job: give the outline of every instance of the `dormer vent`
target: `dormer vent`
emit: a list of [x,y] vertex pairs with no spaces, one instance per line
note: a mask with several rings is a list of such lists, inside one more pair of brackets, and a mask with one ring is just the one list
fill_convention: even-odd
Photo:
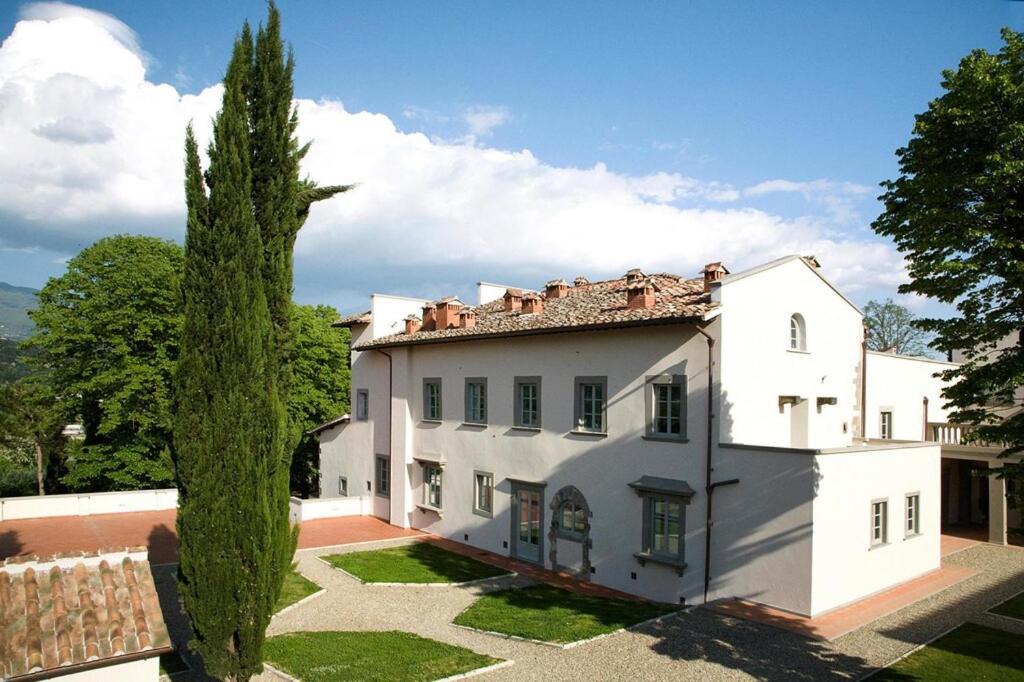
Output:
[[704,291],[709,292],[713,284],[721,281],[729,272],[721,262],[714,262],[706,265],[703,270],[704,280]]
[[419,317],[414,315],[410,315],[404,318],[405,326],[405,334],[409,335],[414,334],[420,331],[422,327],[422,323]]
[[647,277],[628,286],[627,291],[627,308],[632,309],[649,309],[654,307],[656,303],[656,292],[660,290],[660,285],[653,279]]
[[435,317],[436,329],[443,330],[457,327],[459,323],[458,316],[463,304],[458,298],[453,296],[441,299],[435,302],[436,310]]
[[516,288],[508,288],[503,296],[505,312],[513,312],[521,310],[523,294],[521,290]]
[[524,295],[522,301],[522,312],[525,314],[540,314],[543,310],[543,299],[539,294],[531,292]]
[[562,279],[557,279],[548,282],[545,286],[545,296],[548,300],[560,298],[567,296],[568,292],[568,283]]
[[427,303],[422,308],[422,320],[421,331],[434,331],[436,327],[435,318],[436,306],[432,303]]

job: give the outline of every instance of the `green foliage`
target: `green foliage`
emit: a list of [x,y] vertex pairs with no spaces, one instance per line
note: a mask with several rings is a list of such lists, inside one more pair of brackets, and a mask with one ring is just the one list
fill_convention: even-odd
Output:
[[254,40],[247,23],[235,43],[225,79],[222,107],[214,122],[209,169],[204,177],[191,127],[185,137],[187,226],[184,290],[185,319],[176,384],[175,463],[178,476],[179,593],[195,634],[192,646],[203,658],[208,672],[223,679],[246,679],[261,671],[264,635],[294,553],[298,530],[290,528],[288,499],[291,454],[302,428],[289,415],[294,337],[291,318],[292,254],[295,237],[308,208],[300,198],[299,162],[304,151],[293,137],[298,118],[292,108],[292,57],[284,55],[278,11],[272,2],[266,27],[261,27]]
[[864,322],[867,329],[867,341],[869,349],[877,351],[890,351],[903,355],[929,356],[928,342],[929,334],[915,325],[916,318],[907,308],[896,303],[891,298],[883,301],[870,301],[864,307]]
[[18,341],[0,338],[0,385],[14,382],[27,376],[30,372],[30,367],[28,363],[28,357],[32,354],[30,350],[22,348]]
[[322,558],[334,567],[339,568],[366,582],[405,583],[434,583],[465,582],[508,574],[508,571],[438,547],[424,542],[416,542],[409,545],[378,550],[330,555]]
[[26,287],[18,287],[0,281],[0,339],[20,339],[29,335],[33,329],[33,325],[27,312],[36,306],[36,290]]
[[451,677],[499,662],[499,660],[458,646],[424,638],[410,633],[393,631],[371,632],[327,632],[299,632],[275,636],[267,642],[267,660],[277,668],[305,682],[334,682],[338,680],[358,680],[362,682],[427,682]]
[[38,308],[30,313],[37,330],[25,343],[35,354],[28,359],[40,378],[40,388],[52,398],[51,408],[64,423],[83,421],[85,440],[63,481],[74,490],[111,490],[168,487],[173,481],[169,444],[172,417],[170,383],[177,357],[177,346],[181,323],[180,275],[183,261],[181,246],[151,237],[120,235],[99,240],[70,260],[64,275],[50,279],[39,294]]
[[973,682],[1001,682],[1024,679],[1024,659],[1020,652],[1020,635],[1009,631],[996,629],[968,622],[873,676],[872,680],[883,682],[906,682],[914,680],[935,682],[969,680]]
[[454,619],[455,624],[547,642],[567,643],[591,638],[673,612],[677,608],[667,605],[584,595],[546,585],[487,593]]
[[283,582],[282,591],[275,607],[275,612],[279,612],[283,609],[296,603],[322,589],[319,585],[304,577],[293,565],[285,577]]
[[[955,306],[956,314],[944,319],[931,318],[918,321],[921,328],[936,334],[932,347],[944,352],[963,350],[967,359],[961,367],[944,372],[944,379],[955,381],[944,394],[951,405],[953,421],[981,425],[973,435],[983,441],[1009,443],[1003,455],[1024,452],[1024,411],[1018,410],[1024,393],[1024,250],[1024,172],[1024,35],[1003,29],[1004,47],[996,54],[977,49],[962,60],[957,70],[943,72],[942,95],[930,103],[927,111],[917,116],[911,141],[898,151],[901,177],[883,183],[885,211],[872,226],[880,234],[892,237],[907,259],[911,283],[900,286],[900,292],[921,294]],[[1024,498],[1024,465],[1007,463],[1000,474],[1016,480],[1016,497]]]
[[349,381],[348,356],[349,331],[330,326],[338,317],[337,311],[329,306],[308,306],[295,304],[292,309],[292,324],[295,334],[295,341],[291,349],[292,383],[288,404],[290,418],[302,434],[291,458],[291,493],[304,498],[317,495],[319,479],[319,442],[317,437],[306,433],[313,427],[348,410]]

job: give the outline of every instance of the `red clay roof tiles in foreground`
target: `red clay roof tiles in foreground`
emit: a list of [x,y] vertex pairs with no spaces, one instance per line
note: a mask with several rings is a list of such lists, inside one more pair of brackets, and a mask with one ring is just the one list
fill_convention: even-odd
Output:
[[154,655],[170,648],[170,639],[162,614],[145,547],[128,550],[102,550],[94,554],[69,553],[42,560],[35,556],[12,557],[3,562],[0,573],[0,672],[5,679],[109,659],[112,666],[122,656],[152,651]]
[[705,290],[703,278],[689,279],[665,273],[652,275],[648,278],[658,289],[655,305],[650,308],[628,308],[626,278],[579,284],[569,289],[567,296],[545,299],[542,312],[527,313],[520,310],[506,311],[503,299],[470,308],[476,315],[476,324],[468,328],[455,327],[443,330],[421,331],[411,334],[398,333],[355,345],[355,350],[469,339],[509,336],[589,329],[610,328],[657,323],[697,321],[715,307]]

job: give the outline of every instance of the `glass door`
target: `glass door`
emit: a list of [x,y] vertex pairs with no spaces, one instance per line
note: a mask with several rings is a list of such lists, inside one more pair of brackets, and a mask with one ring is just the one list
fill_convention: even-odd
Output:
[[513,484],[512,533],[513,555],[517,558],[536,563],[542,563],[542,549],[543,535],[542,531],[543,511],[542,488],[524,486]]

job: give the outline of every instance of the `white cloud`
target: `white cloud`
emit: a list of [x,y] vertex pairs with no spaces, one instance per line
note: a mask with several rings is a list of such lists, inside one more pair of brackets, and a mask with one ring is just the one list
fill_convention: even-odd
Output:
[[[386,115],[348,111],[339,100],[299,100],[300,138],[315,141],[302,170],[321,183],[359,182],[357,190],[316,206],[296,245],[296,284],[301,291],[340,292],[379,290],[434,295],[434,290],[500,276],[535,285],[553,276],[614,276],[632,266],[694,275],[705,262],[724,259],[733,271],[788,253],[813,253],[821,259],[827,273],[848,290],[862,283],[889,287],[904,277],[901,257],[886,243],[845,235],[827,204],[824,214],[791,219],[741,204],[743,199],[775,192],[804,192],[806,197],[837,196],[845,199],[859,191],[850,183],[773,181],[742,190],[726,183],[696,179],[676,173],[622,174],[599,164],[582,169],[545,164],[528,150],[508,151],[476,144],[512,117],[504,107],[475,107],[445,119],[466,127],[466,137],[456,144],[401,130]],[[103,234],[141,230],[181,239],[183,234],[182,149],[185,124],[192,119],[203,147],[222,93],[219,84],[192,96],[146,79],[144,58],[129,28],[108,15],[51,3],[30,6],[0,49],[0,138],[6,142],[0,172],[0,245],[72,250]],[[408,106],[402,116],[411,121],[438,121],[444,114]]]

